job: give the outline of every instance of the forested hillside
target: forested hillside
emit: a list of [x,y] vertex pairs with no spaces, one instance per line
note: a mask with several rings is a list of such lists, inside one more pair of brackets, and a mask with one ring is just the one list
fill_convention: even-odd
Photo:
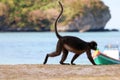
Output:
[[[57,0],[0,0],[0,31],[53,31],[53,24],[60,11],[60,7]],[[65,26],[67,25],[77,17],[75,16],[83,16],[87,15],[88,12],[92,12],[93,15],[96,16],[100,17],[102,15],[98,14],[107,11],[109,12],[108,7],[104,5],[104,3],[102,1],[98,0],[61,0],[61,1],[63,4],[64,8],[64,12],[62,18],[60,20],[58,25],[61,26]],[[97,14],[96,12],[97,11]]]

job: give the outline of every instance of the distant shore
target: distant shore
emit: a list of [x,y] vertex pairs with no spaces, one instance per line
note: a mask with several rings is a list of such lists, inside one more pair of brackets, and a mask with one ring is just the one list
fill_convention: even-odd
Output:
[[120,78],[120,65],[99,65],[95,66],[91,65],[56,65],[50,64],[46,65],[38,64],[22,64],[20,65],[0,65],[0,80],[119,80]]
[[[49,30],[50,29],[44,30],[40,30],[28,29],[23,30],[25,29],[22,30],[16,29],[11,30],[13,29],[8,30],[10,29],[6,30],[8,29],[4,30],[0,30],[0,32],[54,32]],[[118,32],[120,30],[116,29],[95,29],[86,31],[84,32]],[[79,32],[79,30],[71,30],[69,31],[70,30],[64,32]],[[62,32],[61,30],[60,32]]]

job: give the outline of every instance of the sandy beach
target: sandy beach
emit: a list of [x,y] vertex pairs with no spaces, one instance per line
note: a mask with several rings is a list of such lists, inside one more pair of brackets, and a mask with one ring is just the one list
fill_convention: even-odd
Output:
[[95,66],[91,65],[61,65],[49,64],[45,65],[39,64],[22,64],[20,65],[0,65],[0,80],[119,80],[120,78],[120,65],[99,65]]

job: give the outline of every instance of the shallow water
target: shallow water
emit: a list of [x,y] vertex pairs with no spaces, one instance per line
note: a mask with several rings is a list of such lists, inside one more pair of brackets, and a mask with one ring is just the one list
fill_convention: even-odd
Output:
[[[57,39],[54,32],[21,32],[17,33],[17,32],[12,33],[8,32],[9,33],[0,33],[0,64],[42,64],[47,53],[53,52],[55,49],[57,41]],[[107,44],[120,44],[120,32],[88,32],[84,33],[72,32],[66,32],[62,33],[59,34],[63,35],[69,35],[76,36],[86,41],[91,41],[93,40],[97,42],[98,43],[98,47],[101,52],[104,50],[104,46]],[[87,60],[86,54],[82,54],[75,62],[78,64],[91,64],[88,59]],[[49,64],[59,64],[60,58],[61,60],[61,54],[60,56],[52,58],[49,58],[48,63]],[[70,53],[66,61],[66,62],[70,62],[71,59],[74,54],[72,53]]]

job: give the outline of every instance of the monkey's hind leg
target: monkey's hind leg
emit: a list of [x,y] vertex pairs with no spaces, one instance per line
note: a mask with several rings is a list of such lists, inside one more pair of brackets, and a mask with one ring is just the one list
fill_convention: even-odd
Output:
[[63,49],[63,54],[61,59],[60,64],[65,65],[69,65],[69,63],[64,63],[65,59],[66,60],[68,53],[69,52],[65,49]]
[[45,60],[43,64],[46,64],[48,59],[48,57],[54,57],[60,55],[60,53],[56,52],[54,52],[50,54],[47,54]]
[[62,50],[62,46],[60,42],[61,41],[58,41],[56,51],[52,53],[46,55],[46,56],[45,60],[43,64],[46,64],[48,59],[48,57],[54,57],[60,55]]

